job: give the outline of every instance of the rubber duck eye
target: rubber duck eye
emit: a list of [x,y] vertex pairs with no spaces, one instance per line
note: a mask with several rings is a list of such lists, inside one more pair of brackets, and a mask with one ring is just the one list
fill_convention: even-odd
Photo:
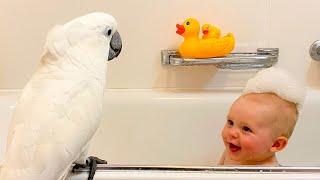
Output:
[[186,22],[186,25],[190,25],[190,22]]

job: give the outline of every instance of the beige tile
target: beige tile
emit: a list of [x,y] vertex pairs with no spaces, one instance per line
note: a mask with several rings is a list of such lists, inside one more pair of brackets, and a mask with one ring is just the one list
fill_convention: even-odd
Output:
[[[127,14],[119,13],[119,20],[121,30],[124,34],[125,48],[118,62],[114,61],[109,64],[108,81],[108,88],[162,88],[166,87],[187,88],[198,88],[219,86],[222,84],[217,84],[216,74],[217,70],[214,66],[188,67],[174,67],[162,66],[160,62],[160,50],[165,49],[176,49],[182,41],[182,37],[178,36],[176,32],[175,23],[182,23],[185,18],[190,17],[197,17],[201,23],[209,22],[214,23],[221,28],[223,33],[232,32],[235,34],[237,40],[236,51],[255,51],[257,47],[262,47],[266,44],[264,39],[266,20],[266,1],[257,1],[253,0],[239,1],[217,1],[208,0],[199,2],[190,0],[185,1],[153,1],[149,3],[142,3],[145,8],[141,11],[132,11],[129,20]],[[134,32],[125,30],[134,28]],[[228,81],[228,79],[220,79],[220,81]]]
[[[160,50],[165,49],[176,49],[183,39],[176,34],[175,24],[180,23],[187,17],[197,17],[202,23],[207,22],[214,23],[221,28],[223,33],[233,32],[237,39],[236,51],[254,50],[265,45],[266,1],[248,0],[205,0],[201,1],[187,0],[137,0],[133,1],[125,0],[118,0],[96,1],[86,0],[77,2],[58,0],[53,2],[36,0],[25,2],[14,0],[2,0],[0,8],[1,31],[0,52],[0,88],[22,88],[31,76],[39,61],[47,31],[55,24],[65,22],[77,16],[94,11],[101,11],[108,12],[116,17],[119,23],[119,30],[123,37],[124,44],[123,51],[118,61],[110,62],[108,68],[108,88],[139,88],[172,87],[195,88],[216,86],[215,67],[209,67],[179,68],[175,70],[171,68],[160,66]],[[229,81],[224,78],[219,81]]]
[[312,61],[309,55],[309,47],[314,41],[320,39],[320,32],[319,15],[318,11],[319,9],[320,1],[314,0],[301,1],[279,0],[270,0],[269,24],[270,24],[269,28],[270,46],[280,48],[280,57],[278,65],[294,73],[298,79],[307,80],[311,86],[319,86],[320,79],[319,63]]

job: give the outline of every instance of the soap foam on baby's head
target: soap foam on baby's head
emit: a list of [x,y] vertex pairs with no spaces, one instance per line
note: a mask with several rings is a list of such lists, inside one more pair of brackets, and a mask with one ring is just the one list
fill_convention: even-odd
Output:
[[255,77],[249,80],[243,92],[244,94],[253,93],[273,93],[283,99],[296,104],[298,112],[300,111],[305,98],[306,92],[305,86],[304,86],[291,75],[286,71],[282,69],[273,67],[267,69],[259,71]]

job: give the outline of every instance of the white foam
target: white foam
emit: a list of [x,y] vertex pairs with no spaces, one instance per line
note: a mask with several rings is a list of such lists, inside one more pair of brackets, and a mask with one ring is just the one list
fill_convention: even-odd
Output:
[[272,68],[265,69],[258,72],[255,77],[254,77],[248,81],[246,86],[243,92],[244,94],[253,93],[274,93],[283,99],[297,104],[298,111],[300,111],[302,107],[306,94],[306,87],[293,76],[283,69],[278,68],[274,67],[270,67]]

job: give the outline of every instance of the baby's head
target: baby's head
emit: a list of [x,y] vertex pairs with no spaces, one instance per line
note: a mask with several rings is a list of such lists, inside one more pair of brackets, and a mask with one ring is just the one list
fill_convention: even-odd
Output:
[[297,118],[297,112],[296,104],[283,99],[272,93],[251,93],[240,96],[231,107],[227,117],[227,122],[222,131],[222,135],[226,148],[226,152],[231,159],[239,162],[242,164],[259,164],[268,159],[274,156],[275,153],[284,149],[285,148],[294,128]]
[[256,76],[249,80],[244,90],[243,95],[236,100],[231,107],[227,117],[227,122],[222,131],[222,135],[226,148],[226,152],[231,159],[245,165],[254,164],[261,164],[269,158],[274,157],[276,152],[283,150],[286,146],[295,126],[298,117],[298,113],[301,109],[305,96],[305,87],[291,75],[282,69],[272,67],[258,72]]

